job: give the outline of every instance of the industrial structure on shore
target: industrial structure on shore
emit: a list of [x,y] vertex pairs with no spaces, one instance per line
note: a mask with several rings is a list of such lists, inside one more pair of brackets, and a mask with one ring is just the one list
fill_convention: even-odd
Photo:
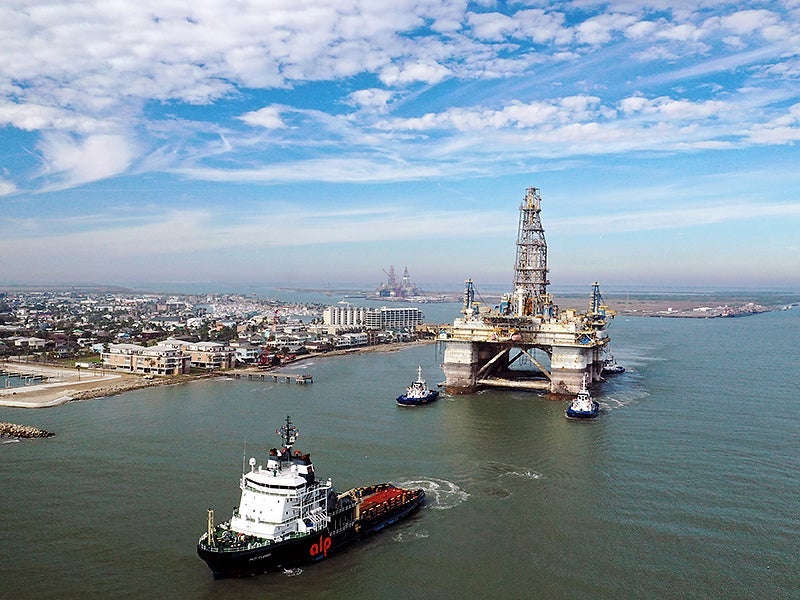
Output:
[[[547,248],[540,218],[541,197],[537,188],[528,188],[520,208],[520,213],[513,292],[504,296],[497,308],[482,306],[475,300],[475,288],[472,280],[467,280],[461,318],[455,319],[452,328],[440,337],[444,347],[442,367],[445,375],[445,388],[452,393],[469,393],[481,387],[502,387],[545,390],[557,394],[572,394],[579,391],[585,373],[593,381],[599,380],[603,364],[602,351],[610,341],[606,331],[607,319],[614,316],[602,303],[598,283],[592,286],[588,311],[582,314],[570,308],[561,312],[547,292]],[[526,364],[533,365],[534,369],[519,368]]]

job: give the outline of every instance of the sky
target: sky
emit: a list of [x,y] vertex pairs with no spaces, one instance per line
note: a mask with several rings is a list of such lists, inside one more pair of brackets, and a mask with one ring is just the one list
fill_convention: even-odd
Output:
[[657,0],[470,2],[451,0],[136,0],[5,0],[0,6],[0,284],[271,284],[305,286],[378,286],[391,266],[428,290],[459,288],[467,277],[484,286],[512,285],[520,204],[528,187],[540,188],[551,286],[670,287],[800,289],[800,1]]

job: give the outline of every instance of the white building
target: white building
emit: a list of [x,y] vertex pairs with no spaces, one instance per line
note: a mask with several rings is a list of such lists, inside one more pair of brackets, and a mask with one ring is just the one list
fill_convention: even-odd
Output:
[[104,368],[120,370],[133,373],[163,375],[169,375],[184,374],[190,372],[190,356],[179,349],[170,346],[160,345],[146,347],[135,344],[110,344],[109,349],[101,354]]
[[356,347],[368,345],[369,337],[367,333],[345,333],[335,339],[334,346],[337,349]]
[[346,304],[326,307],[323,312],[323,323],[327,326],[335,328],[354,328],[363,327],[366,313],[369,309],[366,307],[357,307]]
[[382,307],[379,309],[372,309],[367,312],[364,325],[367,329],[380,330],[399,330],[414,329],[417,325],[421,325],[424,319],[424,315],[418,308],[412,307],[406,307],[394,308]]
[[386,307],[376,308],[358,307],[347,305],[329,306],[324,309],[323,316],[323,323],[331,330],[362,328],[374,330],[402,330],[411,329],[423,323],[424,317],[423,313],[416,307]]

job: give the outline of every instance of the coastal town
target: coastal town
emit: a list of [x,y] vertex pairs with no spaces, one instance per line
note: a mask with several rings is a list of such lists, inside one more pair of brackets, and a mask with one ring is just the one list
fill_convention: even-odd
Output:
[[[0,404],[23,406],[49,406],[71,400],[119,393],[129,389],[202,377],[235,369],[263,370],[279,368],[308,356],[380,347],[389,348],[436,336],[436,327],[425,325],[422,310],[410,305],[371,308],[343,303],[331,305],[295,303],[231,294],[201,295],[172,295],[86,289],[0,293],[0,398]],[[32,392],[50,391],[45,398]]]

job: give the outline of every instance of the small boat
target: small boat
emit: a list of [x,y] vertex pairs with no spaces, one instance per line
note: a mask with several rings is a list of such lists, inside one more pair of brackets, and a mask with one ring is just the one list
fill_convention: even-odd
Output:
[[276,431],[282,438],[282,449],[270,449],[265,466],[257,465],[254,458],[249,459],[250,471],[242,474],[240,479],[241,499],[228,522],[214,525],[214,510],[208,509],[207,531],[200,536],[197,546],[197,553],[210,569],[215,579],[248,576],[283,569],[284,573],[297,574],[299,565],[323,560],[347,545],[379,531],[407,517],[424,504],[425,492],[421,489],[407,489],[388,483],[357,487],[340,494],[336,492],[330,479],[322,480],[317,478],[309,455],[292,449],[298,432],[287,415],[285,424]]
[[439,391],[429,389],[425,381],[422,377],[421,366],[418,366],[418,376],[416,381],[406,388],[406,393],[399,396],[396,399],[397,404],[403,406],[414,406],[426,404],[435,401],[439,395]]
[[603,361],[602,370],[602,374],[607,375],[619,374],[625,372],[625,368],[617,363],[613,355],[608,355],[610,356]]
[[588,375],[584,374],[581,388],[576,396],[567,408],[564,415],[569,419],[592,419],[597,417],[599,412],[599,404],[593,400],[587,388]]

